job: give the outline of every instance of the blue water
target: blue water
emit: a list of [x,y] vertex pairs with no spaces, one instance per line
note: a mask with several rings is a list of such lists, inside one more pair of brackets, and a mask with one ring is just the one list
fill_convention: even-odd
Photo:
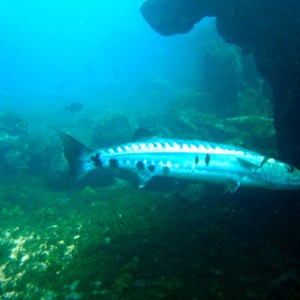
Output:
[[96,95],[104,91],[117,89],[126,92],[141,83],[152,81],[154,77],[162,76],[177,82],[192,82],[191,69],[195,69],[196,59],[192,45],[194,37],[205,27],[214,27],[213,21],[205,22],[189,35],[174,36],[167,38],[161,36],[152,30],[139,13],[139,7],[143,1],[60,1],[56,0],[52,1],[7,1],[1,1],[0,20],[0,39],[1,43],[0,58],[0,94],[2,98],[19,96],[52,95]]
[[[70,194],[67,165],[60,140],[53,127],[73,135],[88,146],[98,147],[130,141],[136,127],[145,127],[161,137],[200,139],[237,145],[273,156],[277,154],[271,104],[270,89],[256,71],[251,55],[246,56],[235,46],[224,42],[217,32],[214,18],[205,18],[188,34],[164,37],[153,31],[139,13],[143,0],[2,0],[0,6],[0,299],[255,299],[271,299],[282,288],[284,293],[298,292],[297,247],[298,207],[288,193],[240,189],[234,194],[224,195],[222,187],[156,178],[144,189],[138,189],[138,181],[135,174],[101,170],[92,174]],[[80,103],[80,109],[72,113],[68,110],[71,102]],[[262,293],[272,297],[259,298]]]

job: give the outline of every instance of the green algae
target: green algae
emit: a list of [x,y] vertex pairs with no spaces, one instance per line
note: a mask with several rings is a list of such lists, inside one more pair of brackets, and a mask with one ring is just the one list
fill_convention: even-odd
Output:
[[25,213],[21,210],[19,205],[15,205],[14,207],[10,208],[5,208],[7,207],[2,208],[1,212],[2,216],[7,217],[7,216],[10,217],[14,217],[19,216]]
[[26,121],[16,113],[14,112],[6,112],[0,114],[0,132],[3,131],[13,136],[17,136],[17,135],[26,133],[28,125]]
[[[257,241],[268,243],[269,247],[279,240],[283,241],[285,222],[281,224],[280,238],[276,237],[268,223],[276,221],[268,213],[269,209],[251,209],[239,198],[224,198],[205,185],[192,185],[186,190],[157,192],[150,189],[141,190],[117,180],[115,185],[104,187],[86,187],[76,190],[68,200],[64,200],[64,193],[54,192],[46,189],[41,181],[29,177],[25,180],[26,188],[18,178],[11,179],[7,177],[1,183],[0,196],[10,208],[14,208],[11,202],[21,197],[25,203],[21,204],[22,214],[18,214],[1,219],[0,261],[2,289],[3,297],[17,299],[41,298],[65,299],[69,297],[87,299],[175,299],[198,298],[203,299],[247,299],[247,295],[257,296],[261,290],[271,294],[276,287],[269,284],[271,278],[289,268],[289,260],[282,259],[275,267],[273,259],[262,261],[265,253],[257,247]],[[294,237],[290,245],[298,240]],[[36,205],[28,204],[29,199]],[[276,209],[280,212],[280,203]],[[268,207],[265,199],[264,206]],[[240,198],[246,197],[243,193]]]
[[53,208],[49,208],[43,207],[38,211],[37,215],[38,213],[38,218],[41,219],[41,223],[42,222],[46,220],[50,220],[55,218],[55,210]]

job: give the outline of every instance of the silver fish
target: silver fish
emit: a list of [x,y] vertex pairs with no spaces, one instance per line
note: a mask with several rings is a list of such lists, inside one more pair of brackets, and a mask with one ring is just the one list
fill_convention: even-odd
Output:
[[225,185],[230,192],[235,192],[239,186],[255,187],[279,190],[300,190],[300,171],[293,166],[255,152],[237,147],[214,143],[192,140],[166,139],[154,138],[96,150],[91,150],[69,135],[59,132],[64,148],[64,153],[69,165],[72,176],[79,182],[86,174],[95,169],[104,167],[128,169],[137,173],[139,180],[139,187],[142,188],[153,176],[164,176],[199,181],[219,183]]

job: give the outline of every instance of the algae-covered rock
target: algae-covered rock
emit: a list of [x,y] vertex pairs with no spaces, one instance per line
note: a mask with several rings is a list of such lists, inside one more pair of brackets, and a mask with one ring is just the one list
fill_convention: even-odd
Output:
[[55,217],[55,212],[53,208],[50,208],[42,207],[38,212],[37,214],[39,219],[42,221],[40,222],[47,220],[53,220]]
[[99,118],[98,122],[93,131],[92,140],[92,145],[96,147],[106,147],[131,141],[136,125],[134,121],[126,115],[122,114],[117,114],[113,115],[105,115]]
[[205,47],[203,63],[203,76],[202,85],[204,89],[209,96],[214,108],[214,112],[220,117],[226,117],[236,115],[238,114],[237,96],[242,86],[242,64],[238,49],[231,45],[227,45],[223,43],[211,43],[209,47]]
[[213,125],[216,123],[216,119],[213,115],[203,114],[192,108],[186,108],[186,109],[179,111],[173,115],[170,121],[169,127],[173,135],[173,137],[178,138],[178,137],[187,139],[191,139],[210,140],[213,138],[217,138],[215,130],[220,131]]
[[26,133],[27,131],[27,125],[26,121],[21,118],[18,114],[11,112],[7,112],[0,115],[0,132],[5,132],[11,136],[15,136]]
[[239,115],[256,115],[269,117],[272,116],[272,109],[270,92],[268,84],[262,80],[259,88],[255,89],[247,86],[240,91],[237,96],[238,100],[237,103],[238,107]]
[[300,87],[299,83],[300,73],[300,45],[299,41],[300,27],[299,17],[300,9],[299,1],[287,1],[283,0],[273,1],[246,0],[242,1],[237,0],[147,0],[142,3],[141,11],[142,15],[153,29],[164,35],[168,35],[189,32],[195,24],[205,17],[216,17],[216,24],[218,32],[228,43],[233,43],[241,48],[244,53],[252,53],[258,70],[262,76],[270,85],[272,89],[274,123],[278,140],[278,146],[282,159],[290,162],[299,166],[300,162],[299,154],[300,148],[300,126],[299,109]]
[[21,210],[19,205],[16,205],[10,208],[5,208],[7,207],[2,208],[1,212],[2,214],[2,216],[11,217],[16,217],[25,213]]
[[241,141],[237,145],[252,149],[256,149],[266,154],[274,155],[276,152],[276,146],[275,131],[273,123],[273,119],[260,116],[238,116],[240,117],[229,118],[221,120],[218,124],[222,126],[228,130],[226,131],[232,131],[232,137],[236,142],[238,138]]

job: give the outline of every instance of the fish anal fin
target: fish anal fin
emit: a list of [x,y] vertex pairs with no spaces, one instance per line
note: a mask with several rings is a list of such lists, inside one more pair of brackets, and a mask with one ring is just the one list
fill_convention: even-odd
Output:
[[139,181],[139,188],[143,188],[151,179],[154,176],[151,173],[145,170],[141,170],[137,171],[137,173]]
[[236,191],[239,187],[240,186],[240,182],[237,182],[232,180],[228,180],[228,183],[225,185],[225,189],[224,194],[229,192],[232,193],[236,192]]

